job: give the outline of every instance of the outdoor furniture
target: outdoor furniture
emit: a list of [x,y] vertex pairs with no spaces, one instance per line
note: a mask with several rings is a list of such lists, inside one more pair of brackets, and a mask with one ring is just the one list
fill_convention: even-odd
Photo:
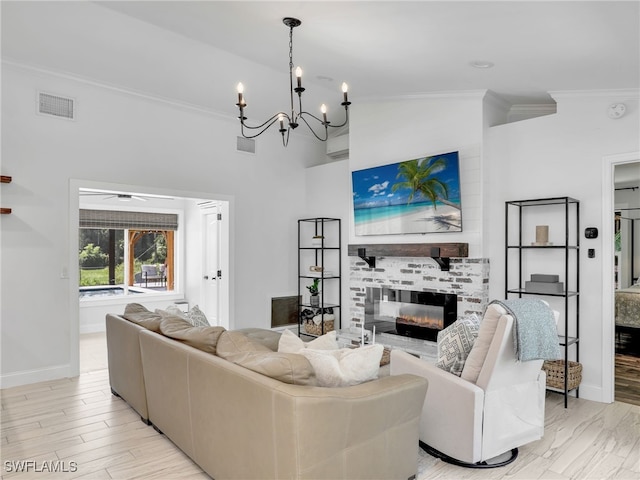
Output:
[[148,287],[148,282],[164,284],[166,278],[165,275],[165,269],[163,264],[159,269],[154,265],[141,265],[142,273],[142,280],[144,280],[145,288]]

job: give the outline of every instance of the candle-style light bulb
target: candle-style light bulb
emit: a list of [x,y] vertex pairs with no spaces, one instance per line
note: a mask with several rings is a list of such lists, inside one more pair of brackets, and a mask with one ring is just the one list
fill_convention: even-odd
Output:
[[344,81],[342,84],[342,89],[344,100],[344,102],[348,102],[348,86]]
[[240,106],[244,105],[243,95],[244,89],[244,87],[242,83],[240,81],[237,86],[238,98],[238,102]]
[[327,108],[325,104],[322,104],[320,108],[321,111],[323,115],[323,120],[325,124],[328,123],[327,120],[326,111],[327,113]]
[[295,71],[295,75],[297,80],[297,87],[300,88],[301,88],[301,84],[302,70],[300,66],[298,66]]
[[284,118],[283,114],[279,114],[278,118],[280,125],[280,129],[281,131],[284,130]]

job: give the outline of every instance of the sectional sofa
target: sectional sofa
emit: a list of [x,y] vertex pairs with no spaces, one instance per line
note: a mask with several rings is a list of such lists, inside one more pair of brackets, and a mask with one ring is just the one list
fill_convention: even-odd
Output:
[[[354,386],[332,388],[313,386],[313,372],[309,373],[303,355],[277,353],[279,334],[268,330],[253,329],[229,332],[219,327],[185,327],[174,321],[175,339],[163,334],[160,325],[166,326],[166,321],[149,312],[128,317],[111,314],[106,315],[109,373],[112,392],[121,397],[148,423],[164,434],[214,479],[277,479],[282,478],[405,479],[414,477],[417,471],[419,420],[427,388],[426,380],[412,375],[387,376]],[[228,358],[241,359],[233,362],[220,357],[217,349],[223,345]],[[237,348],[238,343],[242,351],[229,357],[229,349]],[[172,334],[171,324],[164,330]]]

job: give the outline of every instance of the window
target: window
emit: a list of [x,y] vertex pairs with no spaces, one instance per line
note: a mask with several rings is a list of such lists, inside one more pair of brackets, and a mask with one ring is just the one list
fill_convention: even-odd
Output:
[[116,285],[134,287],[136,292],[147,291],[173,291],[175,283],[175,262],[174,239],[178,226],[176,214],[104,210],[96,210],[80,209],[79,250],[80,287],[103,287]]

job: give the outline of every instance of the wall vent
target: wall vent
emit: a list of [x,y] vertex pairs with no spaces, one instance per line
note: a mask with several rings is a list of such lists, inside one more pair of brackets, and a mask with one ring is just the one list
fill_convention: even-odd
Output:
[[249,139],[244,137],[238,136],[237,139],[237,151],[248,153],[255,154],[255,139]]
[[63,97],[46,93],[39,92],[38,103],[38,113],[48,115],[69,119],[75,119],[74,99]]

